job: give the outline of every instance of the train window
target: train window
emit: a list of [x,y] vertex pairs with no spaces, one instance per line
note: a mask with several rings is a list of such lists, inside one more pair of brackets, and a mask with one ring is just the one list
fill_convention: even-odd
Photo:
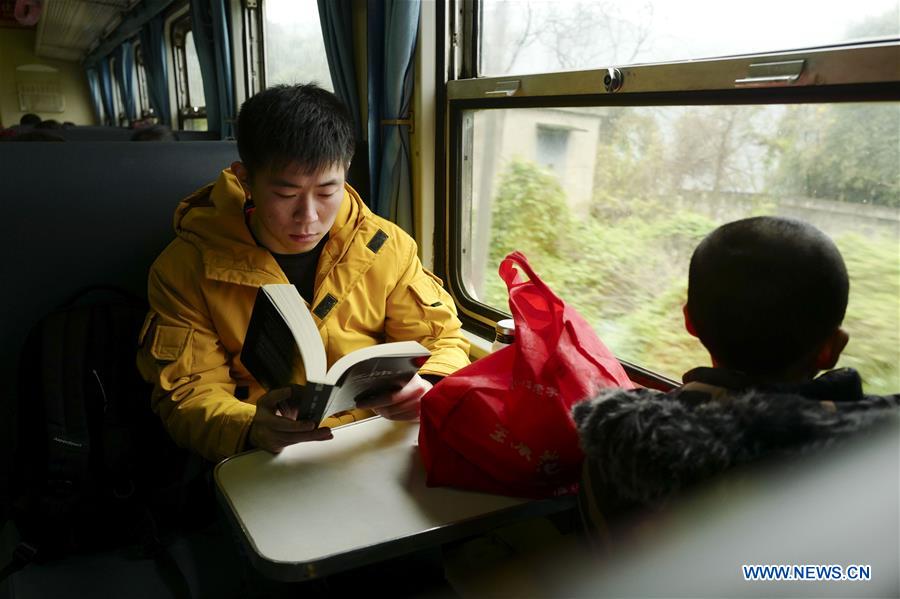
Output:
[[[478,328],[508,312],[506,290],[496,271],[501,258],[514,249],[522,250],[549,284],[587,318],[620,359],[673,379],[708,359],[701,345],[684,331],[681,315],[689,257],[699,240],[719,224],[752,215],[773,214],[806,219],[832,236],[842,251],[851,275],[851,295],[845,325],[852,337],[840,364],[860,369],[869,392],[891,392],[900,386],[900,190],[896,175],[900,157],[900,95],[897,90],[898,41],[879,39],[862,43],[760,55],[644,65],[610,64],[599,70],[456,80],[448,82],[449,197],[446,275],[468,322]],[[881,14],[861,11],[861,22],[844,22],[846,34],[829,40],[857,39],[859,31],[895,33],[896,11],[892,7]],[[489,13],[503,3],[486,1],[482,8],[481,64],[489,64]],[[589,5],[588,12],[610,8],[609,22],[621,16],[609,2]],[[547,67],[536,57],[525,71]],[[544,5],[532,2],[530,10],[545,10]]]
[[133,83],[137,104],[138,114],[139,118],[146,118],[154,116],[154,112],[149,102],[149,95],[147,83],[147,79],[143,55],[140,43],[135,43],[134,50],[135,63],[133,71]]
[[175,79],[178,104],[178,111],[179,129],[201,131],[206,131],[208,127],[206,117],[205,100],[202,76],[191,26],[190,14],[185,16],[172,23],[171,38],[176,75]]
[[481,4],[481,38],[480,73],[488,75],[533,73],[591,68],[606,64],[635,64],[808,48],[882,37],[897,37],[900,31],[896,0],[861,0],[850,3],[822,3],[816,0],[765,0],[739,4],[709,0],[627,2],[622,0],[590,2],[531,0],[484,0]]
[[243,20],[242,37],[244,81],[247,98],[262,90],[265,66],[264,61],[264,49],[261,42],[263,38],[263,27],[259,5],[255,3],[245,3],[245,7],[242,13]]
[[132,44],[132,53],[134,60],[131,76],[131,82],[134,95],[136,114],[137,118],[141,118],[145,107],[140,88],[140,78],[139,74],[140,66],[140,62],[138,56],[140,47],[139,43],[136,42]]
[[117,60],[114,56],[109,59],[114,112],[115,117],[112,125],[119,126],[127,126],[127,116],[125,112],[119,81],[117,74]]
[[321,87],[333,91],[332,83],[319,18],[317,0],[264,0],[263,5],[264,20],[265,64],[265,86],[306,82],[317,82]]
[[205,98],[202,78],[199,61],[192,31],[188,30],[185,35],[185,55],[187,68],[186,74],[188,93],[188,103],[192,106],[205,106]]

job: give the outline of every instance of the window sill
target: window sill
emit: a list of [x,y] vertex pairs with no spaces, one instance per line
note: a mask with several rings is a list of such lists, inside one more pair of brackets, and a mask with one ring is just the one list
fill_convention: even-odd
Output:
[[469,330],[463,329],[463,336],[470,342],[471,346],[469,352],[470,357],[473,361],[481,358],[491,353],[492,340],[486,339]]

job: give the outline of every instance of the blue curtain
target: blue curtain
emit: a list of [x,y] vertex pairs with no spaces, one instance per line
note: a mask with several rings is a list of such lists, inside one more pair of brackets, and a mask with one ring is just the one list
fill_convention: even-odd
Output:
[[93,111],[94,111],[96,122],[100,124],[104,123],[104,113],[102,105],[102,101],[100,91],[100,85],[99,76],[96,68],[87,68],[86,72]]
[[354,47],[352,23],[352,0],[318,0],[319,15],[332,83],[336,95],[348,109],[354,122],[354,130],[356,141],[356,150],[347,175],[348,180],[370,206],[371,191],[369,187],[369,178],[368,149],[362,134],[363,124],[360,112],[355,72]]
[[359,133],[362,129],[356,82],[352,24],[352,0],[318,0],[319,15],[333,87],[337,96],[349,110]]
[[115,113],[111,72],[108,58],[99,61],[100,94],[105,112],[105,118],[103,124],[109,126],[117,126],[117,116]]
[[167,67],[165,49],[164,24],[162,16],[157,16],[144,25],[140,32],[140,38],[148,89],[149,102],[162,124],[172,126],[169,98]]
[[398,224],[413,235],[413,209],[410,167],[409,126],[384,122],[409,119],[414,75],[413,62],[421,5],[419,0],[368,0],[368,115],[369,155],[372,198],[371,202],[376,213]]
[[129,123],[136,119],[135,99],[133,86],[134,49],[131,41],[126,41],[117,48],[115,52],[116,60],[116,78],[118,82],[121,97]]
[[224,138],[233,135],[234,105],[234,92],[232,79],[230,30],[228,25],[229,17],[226,0],[190,0],[191,10],[192,30],[202,75],[208,125],[209,130],[218,132]]

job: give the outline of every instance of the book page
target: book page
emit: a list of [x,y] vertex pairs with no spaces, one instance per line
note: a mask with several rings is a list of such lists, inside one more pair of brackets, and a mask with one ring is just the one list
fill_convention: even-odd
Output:
[[295,286],[290,284],[269,284],[262,287],[265,292],[290,328],[304,363],[307,381],[316,382],[325,382],[327,363],[325,352],[320,335],[310,312]]
[[375,357],[430,357],[430,351],[416,341],[400,341],[364,347],[353,351],[337,360],[328,371],[327,375],[323,382],[332,385],[339,384],[344,372],[357,363]]
[[374,356],[352,364],[346,369],[331,393],[331,397],[325,410],[325,417],[340,411],[356,408],[356,399],[388,393],[402,389],[418,371],[428,354],[426,349],[425,356],[404,354],[400,355]]

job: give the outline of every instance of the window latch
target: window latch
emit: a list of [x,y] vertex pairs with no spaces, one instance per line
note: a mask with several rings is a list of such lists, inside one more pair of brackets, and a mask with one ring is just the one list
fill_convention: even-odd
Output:
[[485,92],[485,95],[501,95],[509,97],[514,95],[519,91],[521,81],[517,80],[512,80],[508,81],[503,81],[497,82],[495,90],[490,90]]
[[736,87],[758,87],[781,86],[793,84],[799,79],[805,64],[805,59],[762,63],[753,63],[749,65],[747,76],[734,81]]

